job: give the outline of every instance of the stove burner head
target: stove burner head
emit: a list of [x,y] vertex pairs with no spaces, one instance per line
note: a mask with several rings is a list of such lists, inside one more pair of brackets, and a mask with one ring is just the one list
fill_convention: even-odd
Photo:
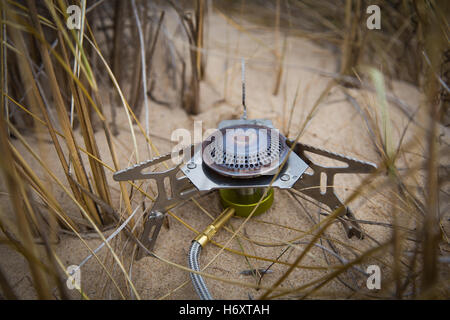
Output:
[[207,139],[203,143],[202,148],[204,164],[215,172],[225,176],[237,178],[251,178],[263,175],[273,175],[286,157],[289,149],[286,144],[286,138],[276,129],[262,125],[252,124],[236,125],[219,129]]

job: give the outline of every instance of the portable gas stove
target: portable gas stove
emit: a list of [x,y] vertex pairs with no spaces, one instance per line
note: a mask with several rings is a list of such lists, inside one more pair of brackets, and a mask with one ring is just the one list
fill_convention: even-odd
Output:
[[[141,243],[148,249],[147,253],[152,251],[167,211],[184,201],[213,190],[218,190],[222,205],[227,208],[233,208],[236,215],[247,217],[261,214],[270,208],[274,199],[273,188],[286,189],[294,189],[329,207],[333,211],[343,207],[339,216],[346,216],[350,219],[340,219],[348,237],[363,238],[363,233],[350,209],[344,205],[337,195],[334,188],[334,178],[336,174],[361,173],[371,173],[376,169],[376,165],[289,140],[275,128],[270,120],[263,119],[247,120],[247,110],[245,102],[245,63],[242,59],[242,93],[243,115],[242,119],[221,121],[217,130],[199,145],[192,145],[174,155],[183,156],[186,161],[184,165],[180,164],[165,171],[154,172],[151,167],[173,158],[171,153],[157,158],[142,162],[129,168],[116,172],[113,177],[116,181],[151,179],[156,181],[158,193],[150,212],[145,219],[144,230],[141,237]],[[305,152],[344,162],[346,166],[336,167],[328,167],[320,165],[307,156]],[[170,181],[170,194],[165,187],[165,180]],[[327,177],[324,185],[320,184],[323,176]],[[139,250],[138,258],[145,255]]]
[[[253,216],[267,211],[272,205],[274,198],[273,188],[286,189],[294,189],[329,207],[332,211],[344,206],[341,215],[350,219],[340,219],[348,237],[364,238],[362,231],[350,209],[344,205],[337,195],[334,188],[334,178],[336,174],[361,173],[372,173],[376,168],[375,164],[358,160],[300,143],[289,140],[274,128],[270,120],[260,119],[252,120],[241,119],[222,121],[216,131],[200,145],[193,145],[177,154],[190,158],[187,162],[161,172],[153,172],[151,167],[171,159],[172,153],[157,158],[142,162],[132,167],[116,172],[113,177],[116,181],[151,179],[156,181],[158,193],[152,208],[146,219],[141,242],[149,251],[153,249],[165,215],[172,207],[199,194],[218,189],[222,206],[235,208],[235,215],[247,216],[253,211]],[[304,153],[307,152],[343,162],[346,166],[332,167],[320,166]],[[325,191],[321,191],[321,178],[324,174],[326,178]],[[168,178],[170,182],[170,195],[166,190],[164,182]],[[265,192],[265,197],[261,199]]]

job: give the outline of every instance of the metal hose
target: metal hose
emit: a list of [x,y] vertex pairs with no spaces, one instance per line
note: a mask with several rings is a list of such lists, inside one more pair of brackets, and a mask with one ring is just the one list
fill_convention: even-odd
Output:
[[[190,273],[190,275],[194,288],[201,300],[214,300],[209,292],[205,282],[202,276],[198,274],[194,273]],[[188,262],[191,269],[196,271],[200,271],[199,261],[199,257],[201,252],[202,247],[198,241],[194,240],[191,245],[188,257]]]
[[[233,216],[235,212],[235,208],[227,208],[201,233],[195,238],[191,245],[188,258],[189,267],[195,271],[200,271],[199,262],[198,262],[201,250],[212,238],[216,234],[219,229],[223,227],[228,220]],[[196,273],[190,273],[191,278],[195,289],[197,293],[202,300],[213,300],[213,299],[207,288],[202,276]]]

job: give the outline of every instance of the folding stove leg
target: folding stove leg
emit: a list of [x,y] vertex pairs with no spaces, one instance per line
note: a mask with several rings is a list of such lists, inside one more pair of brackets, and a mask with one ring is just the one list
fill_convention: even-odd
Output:
[[[329,207],[333,211],[338,209],[344,207],[340,216],[347,216],[349,220],[340,219],[349,239],[355,236],[361,240],[364,236],[361,228],[357,222],[355,217],[349,208],[344,205],[335,192],[334,183],[334,178],[336,174],[362,173],[373,173],[377,168],[375,164],[355,159],[300,143],[296,143],[293,150],[299,157],[306,162],[313,172],[312,174],[305,172],[293,187],[293,188],[322,203]],[[317,164],[309,158],[305,152],[313,153],[318,155],[343,162],[347,165],[343,167],[328,167]],[[321,192],[320,188],[321,184],[321,178],[323,174],[326,176],[325,192]],[[292,146],[293,141],[288,141],[288,145]]]
[[[146,220],[144,226],[144,230],[141,236],[140,242],[151,252],[153,251],[155,244],[163,223],[164,217],[167,215],[157,211],[151,211]],[[139,247],[137,255],[137,260],[149,254]]]

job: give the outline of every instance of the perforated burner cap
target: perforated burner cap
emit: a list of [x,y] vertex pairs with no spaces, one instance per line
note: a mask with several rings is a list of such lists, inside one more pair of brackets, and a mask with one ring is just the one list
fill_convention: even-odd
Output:
[[203,161],[205,165],[214,171],[222,175],[238,178],[251,178],[263,175],[273,175],[286,157],[288,152],[288,148],[286,144],[286,138],[276,129],[261,125],[250,124],[239,125],[231,126],[219,129],[216,132],[203,142]]

